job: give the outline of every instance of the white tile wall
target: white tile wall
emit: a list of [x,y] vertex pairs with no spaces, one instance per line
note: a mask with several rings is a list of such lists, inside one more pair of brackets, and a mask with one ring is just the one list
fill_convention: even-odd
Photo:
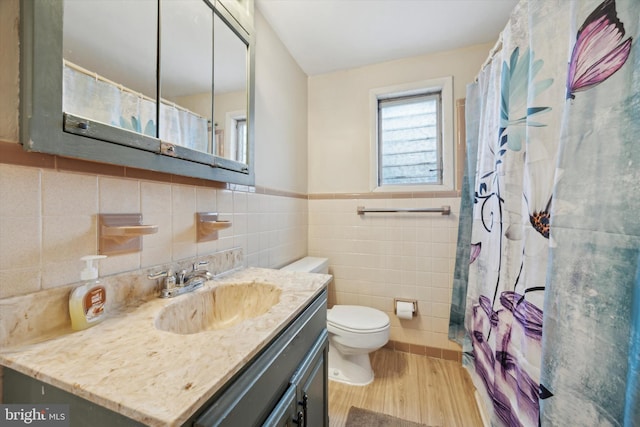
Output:
[[[442,348],[460,349],[449,342],[447,337],[457,237],[459,206],[459,198],[424,199],[313,199],[309,201],[309,255],[330,258],[330,271],[335,277],[330,289],[330,303],[367,305],[384,311],[391,317],[391,340]],[[447,217],[439,214],[373,213],[361,216],[356,214],[357,206],[392,208],[438,207],[450,204],[453,213]],[[400,321],[393,313],[393,297],[418,300],[418,316],[410,320]]]
[[246,228],[247,256],[249,265],[264,267],[280,267],[307,254],[308,201],[304,199],[272,196],[254,193],[246,193],[247,215]]
[[[0,299],[78,282],[82,264],[78,259],[84,255],[96,253],[98,249],[97,230],[97,213],[143,213],[143,223],[159,225],[158,233],[143,237],[143,250],[138,253],[110,257],[100,262],[100,275],[109,275],[149,267],[196,256],[202,256],[233,247],[243,247],[246,266],[279,267],[307,254],[307,201],[303,199],[176,184],[66,172],[5,164],[0,164]],[[232,226],[219,232],[219,241],[196,243],[195,215],[197,211],[218,211],[221,219],[232,221]]]
[[[82,265],[79,259],[83,255],[97,252],[97,213],[142,212],[144,223],[159,225],[159,233],[143,237],[143,250],[139,253],[111,257],[101,263],[101,275],[108,275],[149,267],[234,247],[243,247],[246,265],[276,268],[306,255],[329,257],[334,281],[329,292],[332,303],[369,305],[387,312],[392,320],[391,340],[452,349],[447,338],[448,322],[458,223],[459,199],[331,199],[313,200],[167,183],[73,173],[4,164],[0,164],[0,299],[77,282]],[[218,241],[196,243],[195,216],[196,211],[218,211],[221,219],[233,221],[232,228],[220,231]],[[445,204],[452,206],[452,215],[426,214],[356,214],[356,207],[438,207]],[[393,314],[393,297],[418,299],[419,316],[409,321],[399,321]]]
[[[41,173],[39,169],[11,167],[0,165],[0,284],[0,296],[33,292],[41,289],[41,275],[42,251],[40,250],[42,238],[42,227]],[[22,230],[34,230],[28,234]]]

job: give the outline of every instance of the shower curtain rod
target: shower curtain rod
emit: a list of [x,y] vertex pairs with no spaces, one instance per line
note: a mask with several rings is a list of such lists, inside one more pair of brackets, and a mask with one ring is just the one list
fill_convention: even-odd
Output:
[[389,209],[383,208],[366,208],[363,206],[357,206],[357,215],[363,215],[366,213],[398,213],[402,212],[417,213],[440,213],[443,215],[450,215],[451,211],[450,206],[443,206],[440,208],[393,208]]
[[501,51],[502,47],[503,39],[503,32],[501,31],[498,38],[496,42],[490,51],[488,56],[481,66],[479,71],[474,80],[474,82],[478,82],[479,76],[486,66],[491,62],[493,58],[497,53]]

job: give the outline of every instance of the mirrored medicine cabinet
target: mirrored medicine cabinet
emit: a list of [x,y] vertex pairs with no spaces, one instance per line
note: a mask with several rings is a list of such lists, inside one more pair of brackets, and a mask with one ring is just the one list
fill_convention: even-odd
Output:
[[26,150],[224,182],[248,185],[254,185],[254,55],[253,0],[21,0],[21,142]]

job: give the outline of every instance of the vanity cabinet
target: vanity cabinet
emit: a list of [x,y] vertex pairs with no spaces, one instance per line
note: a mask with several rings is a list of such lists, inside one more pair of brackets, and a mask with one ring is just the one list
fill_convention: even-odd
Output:
[[310,426],[317,427],[328,426],[328,334],[326,328],[326,290],[295,320],[242,372],[232,381],[226,389],[221,391],[219,397],[214,396],[213,402],[198,415],[193,425],[199,427],[278,426]]
[[[326,288],[292,321],[197,411],[182,425],[201,427],[224,426],[228,427],[271,426],[298,426],[317,427],[328,426],[328,334],[326,328],[327,293]],[[4,403],[69,404],[70,426],[140,426],[145,425],[99,405],[8,368],[5,368],[3,385]],[[204,364],[207,356],[202,354]]]

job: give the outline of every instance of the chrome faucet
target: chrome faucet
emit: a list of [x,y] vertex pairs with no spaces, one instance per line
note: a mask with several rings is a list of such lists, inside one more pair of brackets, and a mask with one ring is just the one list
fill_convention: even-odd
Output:
[[201,284],[213,278],[213,276],[208,270],[204,269],[200,269],[201,266],[205,266],[209,263],[205,261],[200,262],[192,264],[192,269],[188,274],[184,269],[180,273],[180,277],[181,281],[177,282],[179,286],[181,282],[185,286],[189,286],[193,283],[201,282]]
[[148,279],[152,280],[164,277],[163,285],[161,292],[160,297],[165,298],[171,298],[186,293],[191,292],[203,286],[206,281],[212,279],[213,275],[207,270],[198,268],[208,264],[208,262],[203,261],[192,264],[192,271],[181,270],[174,274],[172,269],[148,275]]

